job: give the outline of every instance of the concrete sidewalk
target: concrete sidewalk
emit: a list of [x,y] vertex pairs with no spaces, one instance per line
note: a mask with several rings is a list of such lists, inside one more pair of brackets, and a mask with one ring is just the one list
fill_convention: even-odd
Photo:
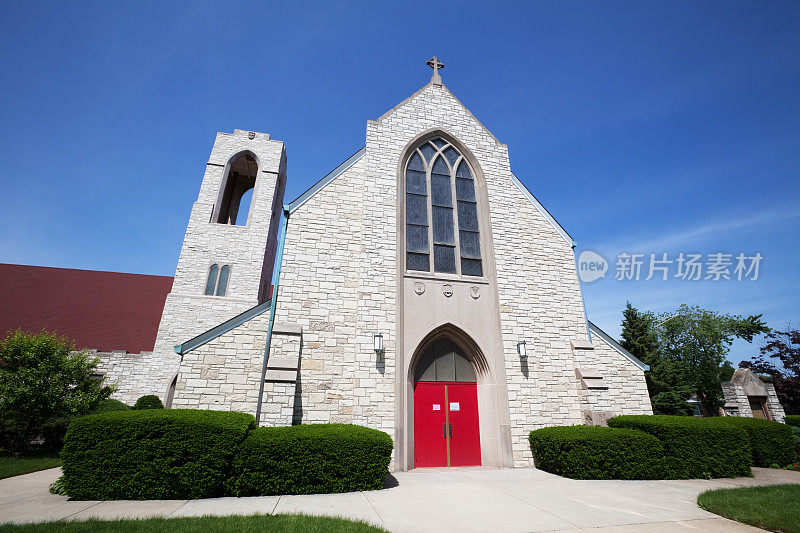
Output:
[[695,497],[703,491],[716,488],[800,482],[800,472],[754,468],[755,478],[667,481],[571,480],[533,469],[458,468],[454,469],[424,469],[395,473],[396,486],[378,491],[325,495],[304,495],[192,500],[132,501],[69,501],[66,497],[50,494],[47,487],[60,475],[60,468],[0,480],[0,523],[13,522],[21,523],[55,520],[101,519],[246,514],[298,513],[340,516],[365,520],[394,532],[459,531],[591,531],[652,532],[668,531],[739,532],[760,530],[721,518],[698,508]]

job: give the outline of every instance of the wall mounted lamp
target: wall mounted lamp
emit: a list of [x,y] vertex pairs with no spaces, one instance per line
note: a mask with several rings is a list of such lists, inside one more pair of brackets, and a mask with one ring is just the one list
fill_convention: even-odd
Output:
[[523,341],[519,341],[517,344],[517,349],[519,356],[522,360],[527,358],[526,343],[524,340]]
[[378,354],[382,354],[384,351],[383,339],[383,335],[379,333],[373,335],[374,347],[374,351]]

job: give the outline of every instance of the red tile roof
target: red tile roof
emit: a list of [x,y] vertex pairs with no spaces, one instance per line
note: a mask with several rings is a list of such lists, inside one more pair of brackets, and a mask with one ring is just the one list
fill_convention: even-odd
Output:
[[166,297],[172,288],[173,277],[45,267],[7,264],[0,263],[0,338],[19,328],[34,332],[45,329],[73,339],[78,349],[89,348],[101,351],[124,350],[133,353],[153,350],[157,332]]

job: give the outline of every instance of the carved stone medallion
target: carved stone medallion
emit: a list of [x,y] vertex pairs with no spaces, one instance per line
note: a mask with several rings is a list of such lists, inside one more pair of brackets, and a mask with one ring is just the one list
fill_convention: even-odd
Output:
[[453,294],[453,289],[452,285],[446,283],[443,287],[443,294],[448,298],[452,296]]
[[248,134],[248,138],[251,140],[255,138],[255,132],[249,132]]
[[414,290],[417,295],[422,295],[425,291],[425,286],[421,281],[420,283],[419,281],[414,283]]
[[478,299],[480,296],[480,288],[477,286],[472,286],[470,289],[470,296],[474,299]]

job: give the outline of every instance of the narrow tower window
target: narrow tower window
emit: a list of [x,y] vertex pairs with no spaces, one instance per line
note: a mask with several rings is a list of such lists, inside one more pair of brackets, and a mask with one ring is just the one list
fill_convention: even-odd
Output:
[[226,294],[228,281],[230,272],[230,268],[228,265],[224,265],[220,270],[219,280],[217,284],[216,295],[219,296],[225,296]]
[[209,269],[207,281],[205,288],[205,295],[226,296],[228,283],[230,275],[230,265],[224,265],[220,268],[218,264],[213,264]]
[[[477,211],[477,204],[473,174],[463,156],[453,145],[441,138],[436,138],[419,145],[409,159],[405,172],[406,194],[406,266],[408,270],[436,272],[476,276],[483,276],[480,246],[480,236]],[[432,239],[433,247],[433,261],[431,265],[429,243]]]
[[219,271],[219,267],[217,264],[213,264],[209,269],[209,271],[205,291],[205,295],[214,295],[216,287]]

